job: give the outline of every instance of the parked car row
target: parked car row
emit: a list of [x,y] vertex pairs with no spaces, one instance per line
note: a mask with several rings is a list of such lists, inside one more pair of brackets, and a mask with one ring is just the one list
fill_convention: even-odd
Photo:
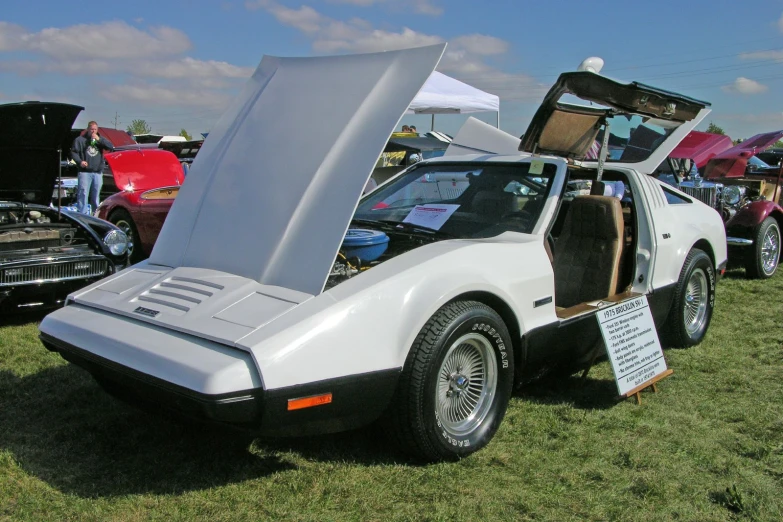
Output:
[[[700,200],[650,176],[675,147],[711,110],[706,102],[636,83],[623,84],[589,72],[564,73],[549,91],[514,154],[493,154],[507,149],[508,136],[495,143],[496,133],[460,141],[463,147],[486,153],[445,156],[415,163],[367,195],[361,195],[377,159],[404,111],[436,66],[446,45],[363,55],[294,59],[266,57],[244,90],[210,132],[188,181],[175,190],[148,187],[137,181],[101,206],[101,215],[111,220],[126,210],[113,200],[126,200],[147,211],[148,224],[124,227],[141,245],[152,228],[161,230],[147,260],[70,294],[66,306],[47,316],[40,325],[43,345],[89,371],[106,391],[142,406],[152,404],[189,416],[248,428],[273,436],[342,431],[385,418],[394,439],[410,454],[428,461],[463,458],[488,444],[501,423],[513,388],[546,372],[568,372],[587,367],[603,349],[596,314],[617,303],[646,296],[657,327],[671,346],[692,346],[703,340],[712,319],[716,284],[727,263],[726,233],[720,215]],[[612,152],[606,163],[584,159],[600,130],[612,128]],[[151,216],[170,204],[170,211],[161,228]],[[562,102],[565,97],[582,99],[582,106]],[[268,132],[265,122],[276,122],[276,132]]]

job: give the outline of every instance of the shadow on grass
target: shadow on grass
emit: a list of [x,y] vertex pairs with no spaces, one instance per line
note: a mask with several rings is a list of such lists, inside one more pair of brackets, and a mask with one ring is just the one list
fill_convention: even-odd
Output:
[[0,371],[0,450],[8,450],[24,470],[63,492],[89,498],[118,496],[132,494],[175,494],[261,478],[282,471],[295,469],[294,458],[325,462],[356,463],[370,466],[400,463],[415,464],[390,445],[380,423],[358,430],[330,435],[295,438],[256,438],[254,434],[139,410],[110,396],[84,371],[70,364],[48,369],[22,379],[7,371]]
[[605,379],[596,379],[589,376],[583,380],[580,373],[568,376],[549,376],[522,387],[515,395],[531,402],[542,404],[568,404],[580,409],[608,409],[614,407],[618,402],[617,388],[614,381]]
[[143,493],[175,494],[259,478],[296,467],[278,456],[258,454],[248,448],[251,438],[234,433],[198,425],[174,422],[136,410],[110,397],[82,370],[69,365],[48,369],[24,378],[17,377],[9,372],[0,372],[0,449],[11,451],[14,459],[24,470],[63,492],[89,498]]

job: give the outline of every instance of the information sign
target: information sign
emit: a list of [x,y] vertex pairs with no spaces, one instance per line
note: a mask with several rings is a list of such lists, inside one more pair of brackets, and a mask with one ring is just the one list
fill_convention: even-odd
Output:
[[597,315],[601,331],[616,380],[618,391],[621,396],[628,396],[647,386],[652,384],[662,377],[669,374],[651,312],[645,296],[638,296],[621,302],[611,307],[600,310]]

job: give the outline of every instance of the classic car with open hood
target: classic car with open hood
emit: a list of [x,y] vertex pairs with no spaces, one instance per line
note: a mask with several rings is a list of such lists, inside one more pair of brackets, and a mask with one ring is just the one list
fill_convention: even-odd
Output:
[[[590,73],[563,74],[542,108],[552,121],[537,113],[520,149],[509,155],[492,154],[490,141],[483,153],[419,161],[361,199],[361,194],[375,162],[409,104],[437,64],[445,45],[372,54],[311,58],[264,58],[246,87],[210,133],[172,207],[149,259],[71,295],[66,307],[46,317],[40,327],[43,344],[91,372],[106,390],[143,405],[151,403],[217,422],[248,426],[271,436],[341,431],[387,417],[395,439],[411,454],[430,461],[466,456],[489,443],[503,418],[513,386],[553,369],[568,371],[586,366],[603,349],[595,313],[612,303],[645,294],[671,343],[687,347],[703,340],[713,312],[716,278],[726,262],[725,232],[719,216],[709,207],[647,175],[709,110],[706,103],[637,84],[621,84]],[[626,146],[620,161],[605,165],[579,161],[600,131],[614,119],[622,120],[611,127],[617,141]],[[562,104],[558,98],[568,92],[594,103],[588,108]],[[602,195],[569,196],[566,188],[575,181]]]
[[[777,269],[781,254],[781,230],[783,226],[783,208],[781,202],[783,168],[769,166],[756,155],[782,138],[783,130],[756,135],[732,147],[724,142],[729,138],[703,133],[691,133],[691,140],[694,145],[689,151],[679,150],[672,154],[676,158],[689,158],[702,155],[706,150],[714,153],[699,169],[704,175],[689,176],[687,169],[677,176],[676,182],[680,189],[716,209],[725,223],[731,263],[745,267],[747,277],[765,279],[773,276]],[[720,139],[724,140],[720,149],[715,145]]]
[[115,272],[127,265],[127,239],[124,233],[112,224],[89,216],[61,211],[50,206],[60,166],[59,147],[83,107],[59,103],[26,102],[0,105],[0,149],[3,159],[0,163],[0,310],[17,311],[61,304],[68,293]]
[[117,225],[129,238],[129,257],[131,263],[135,263],[147,257],[150,253],[165,219],[184,179],[184,172],[176,155],[168,150],[139,148],[114,152],[106,155],[107,167],[110,179],[104,174],[104,186],[110,185],[114,187],[112,194],[100,203],[97,216]]

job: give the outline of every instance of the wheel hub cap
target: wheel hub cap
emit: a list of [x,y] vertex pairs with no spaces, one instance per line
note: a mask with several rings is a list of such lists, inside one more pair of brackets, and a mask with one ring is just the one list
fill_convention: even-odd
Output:
[[707,296],[708,288],[706,275],[702,269],[696,269],[691,275],[686,288],[683,311],[683,315],[685,327],[690,336],[698,332],[703,328],[707,315],[707,311],[708,301]]
[[459,338],[450,346],[440,367],[436,389],[436,411],[442,428],[452,436],[462,436],[476,429],[486,417],[492,406],[497,385],[497,366],[493,346],[487,338],[480,334],[470,333]]
[[761,259],[763,269],[766,274],[770,274],[774,272],[778,262],[780,246],[780,237],[779,230],[773,226],[768,228],[767,232],[765,234],[762,242]]

